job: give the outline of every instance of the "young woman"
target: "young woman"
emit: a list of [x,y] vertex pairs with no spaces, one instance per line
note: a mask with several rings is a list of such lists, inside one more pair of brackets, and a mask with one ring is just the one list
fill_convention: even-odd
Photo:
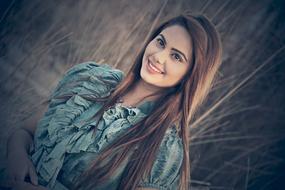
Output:
[[13,182],[15,189],[92,189],[105,190],[122,189],[126,190],[169,189],[180,189],[185,190],[189,188],[190,171],[189,156],[189,123],[193,115],[208,94],[215,75],[221,63],[222,48],[219,34],[208,18],[202,15],[193,15],[186,13],[165,21],[152,32],[127,74],[106,64],[100,64],[93,62],[88,62],[76,65],[69,69],[52,94],[46,111],[42,118],[42,113],[38,113],[11,136],[8,143],[8,169],[9,177]]

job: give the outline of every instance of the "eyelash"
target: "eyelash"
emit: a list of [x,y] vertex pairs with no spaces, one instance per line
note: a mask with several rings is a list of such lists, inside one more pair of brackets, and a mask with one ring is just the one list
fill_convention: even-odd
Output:
[[[158,38],[157,41],[159,44],[159,45],[164,47],[165,44],[164,43],[162,39]],[[164,44],[159,43],[162,42]]]
[[[158,38],[157,41],[159,45],[164,47],[164,43],[162,39]],[[179,59],[174,58],[180,62],[182,62],[182,60],[180,56],[178,55],[180,54],[175,53],[171,55],[174,55],[175,58],[175,54],[178,58]],[[161,42],[163,43],[160,43]]]
[[174,56],[177,55],[178,59],[175,60],[179,60],[177,61],[182,62],[182,60],[180,56],[178,55],[180,54],[173,54]]

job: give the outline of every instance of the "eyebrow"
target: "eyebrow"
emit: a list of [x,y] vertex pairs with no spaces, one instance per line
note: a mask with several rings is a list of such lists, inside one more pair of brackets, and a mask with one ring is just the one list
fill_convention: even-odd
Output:
[[[186,61],[187,63],[188,61],[188,60],[185,55],[184,53],[183,53],[179,50],[175,48],[171,48],[174,50],[180,53],[181,55],[182,53],[182,55]],[[161,36],[165,42],[166,45],[167,43],[167,42],[163,34],[159,34],[159,36]]]

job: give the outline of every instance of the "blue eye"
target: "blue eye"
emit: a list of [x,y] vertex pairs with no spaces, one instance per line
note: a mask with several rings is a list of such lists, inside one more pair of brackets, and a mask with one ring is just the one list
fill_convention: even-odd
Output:
[[165,44],[164,44],[163,40],[162,40],[159,38],[158,37],[157,41],[161,47],[164,47]]
[[179,60],[177,61],[182,62],[182,59],[180,55],[176,53],[175,53],[173,54],[172,54],[175,60]]

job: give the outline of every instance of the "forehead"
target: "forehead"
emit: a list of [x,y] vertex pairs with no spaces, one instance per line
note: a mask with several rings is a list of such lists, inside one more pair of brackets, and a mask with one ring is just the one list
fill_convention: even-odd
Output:
[[159,33],[162,34],[163,34],[167,42],[168,46],[171,46],[169,47],[177,49],[183,52],[187,57],[188,58],[190,57],[190,53],[192,48],[191,43],[191,38],[187,30],[183,27],[179,25],[173,25],[164,29]]

